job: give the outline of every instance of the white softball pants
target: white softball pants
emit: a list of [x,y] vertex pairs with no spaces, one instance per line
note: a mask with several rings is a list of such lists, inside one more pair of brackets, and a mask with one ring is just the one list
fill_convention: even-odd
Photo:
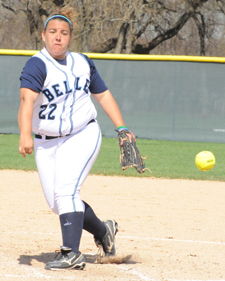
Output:
[[100,129],[97,122],[93,122],[84,127],[82,130],[75,134],[49,140],[44,140],[35,138],[34,142],[36,163],[43,191],[47,202],[51,210],[58,215],[71,212],[84,212],[84,205],[80,197],[80,190],[82,185],[90,171],[98,155],[100,149],[102,138]]

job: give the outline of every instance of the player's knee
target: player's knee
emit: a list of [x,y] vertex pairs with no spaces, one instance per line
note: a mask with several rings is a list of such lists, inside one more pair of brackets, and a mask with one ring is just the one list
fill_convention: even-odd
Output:
[[54,213],[58,215],[59,215],[59,212],[57,206],[52,206],[54,207],[50,206],[50,208],[52,211]]

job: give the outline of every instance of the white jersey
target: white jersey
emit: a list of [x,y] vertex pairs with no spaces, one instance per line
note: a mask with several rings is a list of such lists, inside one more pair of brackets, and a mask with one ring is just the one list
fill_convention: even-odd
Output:
[[41,92],[38,97],[34,105],[34,108],[32,124],[32,129],[35,134],[54,136],[62,136],[75,133],[81,129],[91,120],[96,118],[97,114],[95,107],[91,100],[91,94],[89,89],[90,79],[90,66],[84,57],[80,54],[67,52],[67,65],[62,65],[52,58],[44,48],[43,50],[34,56],[40,58],[45,63],[47,75]]

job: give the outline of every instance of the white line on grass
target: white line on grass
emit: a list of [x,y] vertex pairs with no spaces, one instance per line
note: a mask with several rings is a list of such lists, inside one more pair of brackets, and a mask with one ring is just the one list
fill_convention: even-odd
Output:
[[[225,281],[224,279],[215,279],[217,280],[213,279],[197,279],[199,280],[193,279],[168,279],[168,281]],[[158,280],[153,280],[156,281]]]
[[[194,243],[208,244],[219,245],[225,245],[225,242],[206,241],[194,240],[175,239],[173,238],[161,238],[147,237],[143,237],[125,236],[121,236],[117,235],[116,238],[119,239],[130,239],[145,240],[149,240],[164,241],[175,242]],[[0,232],[0,233],[5,234],[12,234],[35,235],[55,235],[57,236],[61,234],[57,233],[51,233],[33,232]],[[90,237],[93,235],[84,233],[83,236]]]
[[195,243],[212,244],[221,245],[225,245],[225,243],[223,242],[206,241],[192,240],[175,239],[173,238],[161,238],[145,237],[140,237],[124,236],[116,236],[116,238],[132,239],[143,240],[152,240],[163,241],[180,242],[191,243]]

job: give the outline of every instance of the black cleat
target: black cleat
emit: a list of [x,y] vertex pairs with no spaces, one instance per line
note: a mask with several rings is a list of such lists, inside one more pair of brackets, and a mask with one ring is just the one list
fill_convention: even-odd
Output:
[[46,270],[55,270],[72,269],[81,270],[86,266],[85,261],[85,259],[81,252],[76,253],[71,250],[70,248],[62,246],[61,248],[60,246],[61,252],[56,257],[54,261],[48,262],[45,267]]
[[103,256],[103,253],[102,253],[100,248],[102,248],[104,252],[105,256],[115,256],[117,251],[116,246],[115,240],[115,236],[118,231],[118,224],[116,221],[112,220],[106,220],[104,222],[106,229],[106,233],[102,240],[102,241],[95,239],[96,246],[100,249],[100,256]]

